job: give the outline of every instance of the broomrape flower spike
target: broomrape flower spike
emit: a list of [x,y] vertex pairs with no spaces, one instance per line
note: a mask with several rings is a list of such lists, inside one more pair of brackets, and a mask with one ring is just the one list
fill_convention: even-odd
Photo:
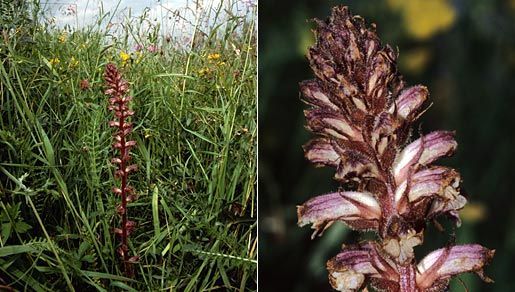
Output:
[[327,262],[330,283],[334,289],[341,291],[357,291],[369,285],[381,291],[426,292],[446,291],[451,277],[460,273],[475,272],[485,281],[491,282],[482,272],[495,252],[476,244],[453,245],[433,251],[417,264],[414,255],[414,248],[423,243],[423,233],[428,221],[444,216],[454,219],[458,227],[460,223],[458,212],[467,202],[460,190],[461,177],[455,169],[431,164],[439,158],[453,154],[457,146],[453,131],[434,131],[409,143],[412,124],[423,112],[429,93],[427,88],[421,85],[407,87],[397,69],[396,60],[398,54],[388,45],[382,45],[375,31],[375,24],[367,27],[362,17],[350,15],[347,7],[339,6],[333,9],[331,17],[325,22],[317,21],[316,44],[309,49],[308,58],[316,78],[300,83],[302,97],[309,107],[305,112],[307,128],[317,136],[304,146],[305,157],[317,166],[335,167],[335,179],[342,183],[352,182],[353,189],[337,191],[312,198],[297,208],[299,226],[311,225],[314,230],[313,236],[320,235],[335,221],[342,221],[355,230],[373,230],[379,235],[377,240],[344,247],[341,252]]
[[137,224],[133,221],[128,220],[127,211],[127,203],[135,200],[135,192],[133,188],[128,185],[128,174],[137,170],[136,164],[129,165],[130,159],[130,149],[136,145],[136,141],[127,139],[132,130],[132,123],[127,120],[135,113],[129,107],[129,102],[133,99],[128,94],[128,82],[122,78],[120,73],[114,64],[106,64],[104,77],[107,87],[105,94],[109,96],[109,104],[108,109],[114,113],[114,120],[109,121],[109,126],[116,128],[114,135],[114,141],[113,148],[119,151],[119,157],[112,158],[111,162],[118,167],[115,173],[115,177],[122,181],[120,187],[113,187],[112,192],[116,195],[121,197],[121,203],[115,208],[121,219],[121,228],[114,228],[114,233],[119,237],[121,242],[120,246],[117,250],[123,261],[125,274],[132,277],[134,275],[132,264],[138,261],[138,256],[129,257],[128,238],[135,229]]

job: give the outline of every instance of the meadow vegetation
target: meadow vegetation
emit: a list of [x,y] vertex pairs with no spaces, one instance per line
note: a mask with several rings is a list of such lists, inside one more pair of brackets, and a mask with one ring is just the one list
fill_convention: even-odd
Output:
[[[126,18],[115,33],[112,25],[101,26],[113,16],[110,11],[98,16],[98,23],[87,27],[60,28],[41,21],[37,3],[28,8],[25,23],[15,23],[3,15],[0,48],[0,245],[0,289],[14,289],[18,291],[203,291],[216,289],[242,291],[255,290],[257,257],[256,204],[256,6],[250,6],[248,15],[238,16],[226,12],[233,4],[221,0],[220,5],[204,8],[212,14],[224,12],[229,15],[208,23],[209,29],[195,27],[188,42],[160,33],[160,26],[144,26],[145,18]],[[134,129],[131,137],[138,142],[132,150],[132,162],[140,169],[129,177],[139,199],[128,205],[127,213],[138,225],[129,240],[129,253],[140,256],[133,279],[126,276],[116,250],[120,243],[112,231],[120,224],[116,209],[120,199],[110,191],[115,184],[111,130],[107,122],[111,119],[103,79],[104,67],[110,62],[115,63],[129,82],[132,99]]]

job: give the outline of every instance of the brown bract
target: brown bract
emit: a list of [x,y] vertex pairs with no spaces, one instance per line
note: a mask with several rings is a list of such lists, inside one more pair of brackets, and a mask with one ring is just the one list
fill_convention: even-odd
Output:
[[[311,224],[315,231],[313,235],[320,234],[335,221],[341,221],[358,230],[375,230],[379,237],[378,242],[371,242],[355,247],[344,248],[339,255],[328,262],[331,285],[339,291],[355,291],[369,284],[388,291],[443,291],[452,275],[469,271],[480,272],[493,256],[493,252],[476,245],[455,246],[440,250],[439,257],[433,253],[416,266],[413,249],[423,243],[423,232],[427,221],[443,215],[455,219],[459,226],[458,212],[467,202],[460,190],[461,177],[456,170],[446,167],[431,165],[439,158],[452,155],[458,146],[451,131],[435,131],[410,141],[412,124],[424,111],[429,92],[425,86],[419,85],[407,87],[397,69],[397,53],[388,45],[382,45],[375,31],[375,25],[367,26],[361,17],[351,15],[346,7],[338,6],[333,9],[331,17],[326,21],[316,21],[316,44],[309,49],[308,59],[315,75],[314,79],[301,82],[300,87],[303,99],[310,106],[305,111],[307,128],[317,136],[304,146],[306,158],[318,166],[335,167],[335,180],[344,183],[352,181],[355,188],[314,197],[297,208],[299,226]],[[422,271],[436,257],[443,268],[451,260],[452,268],[443,273],[440,268],[427,268]],[[475,261],[461,264],[451,258],[460,251]]]

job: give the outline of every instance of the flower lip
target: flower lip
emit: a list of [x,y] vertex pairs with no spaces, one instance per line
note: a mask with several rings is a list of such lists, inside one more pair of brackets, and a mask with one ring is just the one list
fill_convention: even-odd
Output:
[[340,154],[336,152],[336,151],[330,140],[322,138],[318,139],[315,139],[311,141],[303,147],[305,152],[305,157],[312,162],[317,166],[328,165],[326,166],[337,167],[340,163]]
[[427,99],[429,94],[427,87],[420,85],[416,85],[403,90],[397,99],[394,104],[397,115],[403,119],[409,120],[410,122],[414,120],[419,112],[422,105]]
[[416,279],[417,285],[420,289],[426,289],[431,287],[436,282],[440,280],[446,280],[455,275],[467,272],[476,272],[486,281],[492,281],[488,278],[483,276],[482,271],[483,267],[490,262],[496,250],[489,250],[477,244],[466,244],[453,246],[436,250],[427,255],[417,266],[417,275]]
[[449,156],[455,151],[457,144],[454,138],[454,132],[446,131],[435,131],[421,137],[408,145],[398,154],[393,166],[393,171],[397,184],[399,184],[406,180],[409,171],[411,168],[415,172],[421,165],[426,165],[444,156]]
[[335,192],[312,198],[302,205],[297,207],[298,219],[298,225],[303,226],[309,224],[313,224],[314,231],[312,238],[318,233],[321,233],[335,221],[342,221],[353,227],[358,229],[377,228],[377,221],[380,217],[381,211],[379,204],[372,194],[359,192]]

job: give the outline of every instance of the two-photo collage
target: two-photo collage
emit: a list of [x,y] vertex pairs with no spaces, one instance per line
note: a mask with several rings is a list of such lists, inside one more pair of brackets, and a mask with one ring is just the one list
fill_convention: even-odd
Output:
[[0,0],[0,291],[293,291],[381,291],[394,292],[515,291],[515,218],[515,0],[333,0],[327,1],[211,0]]

